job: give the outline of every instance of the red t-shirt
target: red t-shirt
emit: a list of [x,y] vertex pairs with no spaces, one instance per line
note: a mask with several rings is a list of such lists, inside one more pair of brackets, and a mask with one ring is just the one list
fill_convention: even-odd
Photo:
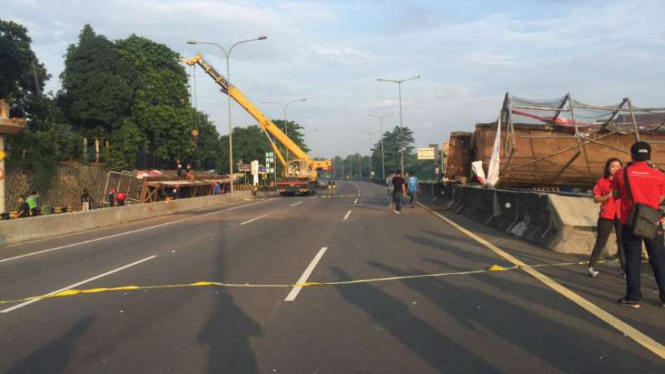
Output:
[[655,209],[659,209],[659,201],[661,196],[665,196],[665,176],[660,171],[649,166],[647,162],[634,162],[627,166],[628,170],[628,176],[633,197],[633,201],[628,198],[628,193],[624,179],[624,168],[617,171],[613,180],[612,187],[613,190],[618,190],[621,202],[621,221],[622,225],[627,225],[630,212],[635,202],[647,205]]
[[[611,199],[601,202],[601,206],[599,214],[600,218],[612,220],[616,217],[620,219],[621,217],[621,200],[617,199],[609,198]],[[608,178],[601,178],[597,181],[593,191],[594,196],[598,196],[602,197],[612,193],[612,179]]]
[[122,192],[118,192],[116,195],[116,200],[125,200],[126,198],[126,194]]

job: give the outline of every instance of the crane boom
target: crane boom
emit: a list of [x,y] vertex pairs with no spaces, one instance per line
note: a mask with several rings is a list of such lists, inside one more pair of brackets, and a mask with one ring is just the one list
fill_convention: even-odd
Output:
[[272,135],[287,149],[297,158],[308,162],[312,162],[311,158],[277,126],[267,117],[239,90],[233,85],[229,83],[225,77],[214,69],[212,65],[205,60],[201,54],[197,54],[191,59],[182,58],[181,61],[186,64],[191,66],[197,64],[223,89],[221,90],[232,98],[256,120],[261,127]]

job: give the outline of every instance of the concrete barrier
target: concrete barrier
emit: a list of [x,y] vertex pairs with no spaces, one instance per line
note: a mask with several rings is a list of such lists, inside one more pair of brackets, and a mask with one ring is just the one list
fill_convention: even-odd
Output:
[[495,192],[491,190],[479,188],[469,188],[464,189],[463,202],[465,208],[461,211],[463,215],[473,219],[487,224],[494,215],[494,196]]
[[494,191],[493,208],[493,215],[487,224],[494,228],[508,233],[519,221],[518,208],[518,193],[511,191],[504,191],[499,190]]
[[136,221],[172,214],[219,206],[225,202],[246,199],[254,199],[252,191],[240,191],[232,194],[227,194],[132,205],[120,207],[96,209],[89,211],[83,211],[57,215],[41,216],[0,222],[0,246],[53,237]]
[[[438,205],[481,222],[501,231],[509,233],[525,240],[555,251],[565,253],[590,254],[595,242],[597,221],[599,206],[588,196],[565,196],[538,192],[524,191],[491,190],[483,188],[454,185],[445,185],[438,190],[444,197]],[[611,237],[605,254],[612,255],[616,253],[616,240]],[[423,190],[427,190],[428,186],[424,186]]]
[[546,245],[552,238],[554,228],[552,227],[551,212],[549,206],[548,195],[544,193],[528,192],[519,192],[517,199],[517,209],[518,223],[511,228],[510,232],[517,236],[524,238],[528,240]]

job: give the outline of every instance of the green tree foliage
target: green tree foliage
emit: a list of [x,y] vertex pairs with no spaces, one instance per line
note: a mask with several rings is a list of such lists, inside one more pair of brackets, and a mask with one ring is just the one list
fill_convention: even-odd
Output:
[[45,68],[39,61],[31,48],[31,40],[25,27],[14,22],[0,19],[0,98],[8,100],[10,104],[11,116],[30,118],[38,105],[45,82],[49,77]]
[[[400,128],[397,126],[390,131],[384,132],[384,147],[386,176],[400,168],[400,150],[403,143],[405,150],[405,168],[407,172],[415,168],[419,170],[421,166],[418,162],[414,153],[414,141],[413,132],[407,127],[404,128],[404,136],[401,135]],[[361,156],[357,153],[351,154],[343,158],[339,156],[334,156],[336,173],[337,177],[360,178],[366,179],[370,177],[370,156]],[[374,173],[374,179],[381,178],[382,165],[381,152],[381,139],[372,147],[371,165],[371,169]],[[342,174],[342,163],[344,170],[344,174]]]
[[104,138],[123,125],[123,120],[130,108],[134,91],[133,85],[137,75],[133,65],[127,61],[122,59],[114,43],[108,40],[105,36],[96,34],[91,25],[85,25],[79,36],[78,44],[73,44],[68,47],[65,57],[65,68],[61,75],[62,87],[58,99],[68,121],[87,136]]
[[[259,160],[260,164],[265,164],[265,153],[271,151],[271,146],[263,130],[257,125],[253,125],[245,128],[239,127],[234,128],[233,133],[233,154],[235,163],[234,170],[238,163],[249,163],[254,160]],[[220,143],[222,152],[222,156],[217,165],[217,172],[228,173],[229,169],[228,146],[228,135],[223,135],[220,139]]]
[[16,23],[0,20],[0,98],[8,99],[10,106],[10,116],[28,117],[28,129],[20,134],[7,136],[7,144],[9,169],[21,165],[28,167],[35,175],[33,188],[40,190],[47,189],[54,175],[56,161],[70,160],[80,149],[80,137],[66,122],[54,98],[42,94],[44,84],[50,77],[44,67],[38,60],[31,48],[31,41],[26,28]]
[[219,134],[213,122],[209,120],[207,114],[197,111],[191,113],[194,117],[194,127],[198,129],[199,133],[194,151],[194,160],[193,164],[195,168],[207,169],[213,169],[217,167],[218,162],[221,158],[224,152],[221,146]]
[[133,102],[130,108],[130,119],[137,125],[143,138],[140,153],[139,166],[144,167],[173,167],[173,162],[176,158],[187,159],[192,157],[194,148],[191,139],[192,121],[188,96],[186,71],[179,63],[179,55],[164,45],[132,34],[129,38],[117,41],[116,45],[122,59],[131,64],[137,72]]
[[[400,150],[403,143],[405,150],[404,157],[405,169],[409,169],[415,163],[416,159],[414,152],[414,142],[413,131],[407,127],[404,127],[404,134],[402,138],[400,128],[396,125],[392,130],[384,133],[384,149],[386,174],[389,174],[400,168]],[[374,146],[372,150],[372,166],[373,170],[377,171],[381,170],[381,141],[379,140]]]
[[[274,120],[273,123],[278,127],[295,143],[306,153],[310,151],[305,142],[304,137],[304,127],[298,123],[294,121],[288,121],[286,129],[283,120]],[[285,153],[285,149],[280,143],[279,147],[281,153],[286,157]]]

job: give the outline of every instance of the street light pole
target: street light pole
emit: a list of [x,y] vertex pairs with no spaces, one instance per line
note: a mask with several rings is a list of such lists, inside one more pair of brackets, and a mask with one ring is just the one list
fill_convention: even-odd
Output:
[[[228,87],[230,91],[232,85],[230,75],[230,59],[231,53],[236,46],[240,44],[267,39],[267,36],[263,35],[256,38],[239,41],[232,45],[227,51],[224,47],[217,43],[211,42],[201,42],[193,40],[187,41],[187,44],[199,44],[212,45],[216,46],[222,50],[226,58],[227,76]],[[228,137],[229,141],[229,164],[230,186],[230,192],[234,193],[234,181],[233,158],[233,140],[232,131],[233,129],[232,124],[231,101],[230,92],[227,92],[228,121],[229,131]]]
[[[294,100],[287,103],[288,104],[284,104],[281,102],[277,102],[271,101],[267,102],[263,102],[264,105],[268,104],[272,104],[281,106],[283,108],[284,116],[284,122],[285,134],[288,138],[288,127],[287,110],[290,105],[297,102],[303,102],[307,100],[308,99],[304,98],[302,99]],[[288,165],[289,157],[289,151],[290,150],[286,149],[286,159]]]
[[384,146],[384,134],[382,124],[383,118],[389,117],[395,115],[395,113],[389,113],[391,114],[377,115],[367,114],[368,117],[378,118],[380,123],[381,142],[381,146],[382,168],[382,179],[384,180],[386,179],[385,172],[385,167]]
[[399,88],[399,102],[400,124],[400,145],[401,149],[400,161],[401,169],[403,173],[405,172],[404,167],[404,137],[403,126],[402,103],[402,83],[413,80],[421,78],[420,74],[419,76],[418,76],[403,80],[399,80],[377,79],[379,81],[397,83]]
[[370,150],[369,157],[369,176],[371,180],[372,178],[372,142],[371,135],[377,131],[366,132],[368,131],[361,131],[364,133],[368,135],[369,141]]

